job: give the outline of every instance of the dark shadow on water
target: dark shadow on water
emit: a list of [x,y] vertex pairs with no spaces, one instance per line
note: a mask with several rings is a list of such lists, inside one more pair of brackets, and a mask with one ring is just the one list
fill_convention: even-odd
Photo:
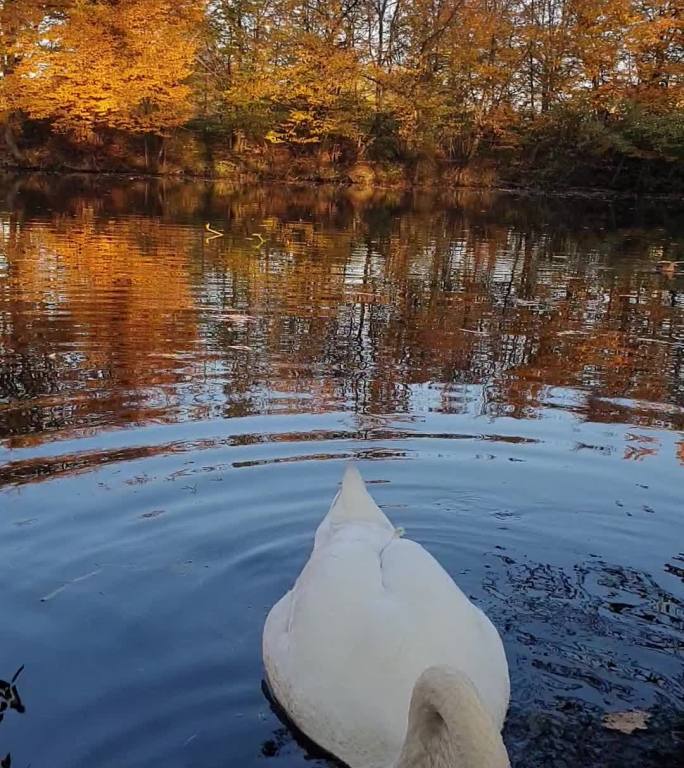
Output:
[[286,712],[275,698],[266,679],[262,679],[261,687],[262,693],[267,700],[271,710],[283,726],[275,731],[272,738],[263,743],[261,751],[263,756],[267,758],[278,757],[282,749],[293,742],[305,753],[305,759],[313,761],[321,761],[332,767],[345,768],[345,764],[318,746],[301,731],[288,716]]
[[[682,768],[684,764],[684,714],[665,708],[657,708],[649,712],[648,728],[630,734],[609,730],[603,723],[601,711],[569,698],[555,711],[528,712],[514,704],[510,709],[504,729],[504,737],[513,768],[660,768]],[[295,744],[304,752],[306,760],[317,761],[327,766],[345,768],[345,764],[324,751],[313,742],[288,718],[287,714],[274,698],[265,679],[261,687],[272,711],[283,725],[261,746],[262,755],[267,758],[279,757],[283,750]]]

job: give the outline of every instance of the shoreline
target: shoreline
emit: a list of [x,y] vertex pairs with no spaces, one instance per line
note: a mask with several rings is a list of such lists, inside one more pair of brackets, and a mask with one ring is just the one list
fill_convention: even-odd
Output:
[[266,186],[315,187],[345,189],[371,192],[376,191],[430,193],[439,194],[450,191],[489,192],[529,197],[544,197],[613,201],[644,200],[684,203],[684,192],[667,193],[632,190],[619,190],[601,187],[547,186],[528,184],[443,184],[438,177],[429,183],[359,183],[349,179],[329,179],[315,178],[303,179],[260,177],[241,178],[240,173],[233,176],[210,175],[180,171],[163,173],[118,170],[73,169],[4,165],[0,169],[0,181],[4,177],[29,177],[33,176],[98,178],[137,181],[149,181],[189,183],[197,182],[215,184],[225,183],[243,187]]

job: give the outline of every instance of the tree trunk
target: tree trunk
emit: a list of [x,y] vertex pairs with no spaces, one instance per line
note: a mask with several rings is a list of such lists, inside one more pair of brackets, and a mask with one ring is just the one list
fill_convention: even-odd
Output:
[[11,122],[12,118],[10,114],[6,120],[4,128],[4,141],[13,159],[20,163],[24,160],[23,156],[15,140]]
[[162,172],[160,173],[165,173],[166,167],[166,143],[165,139],[162,135],[160,138],[160,144],[157,161],[158,169]]

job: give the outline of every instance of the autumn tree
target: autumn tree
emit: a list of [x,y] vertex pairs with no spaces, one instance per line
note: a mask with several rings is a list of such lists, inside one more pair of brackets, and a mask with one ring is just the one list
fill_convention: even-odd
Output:
[[14,66],[5,79],[5,98],[9,106],[33,119],[48,120],[58,130],[84,138],[103,129],[114,129],[131,133],[163,137],[176,127],[185,124],[193,113],[193,99],[188,81],[192,72],[203,8],[196,0],[173,2],[169,0],[121,0],[117,3],[76,1],[59,14],[45,13],[38,23],[22,28],[13,46]]
[[572,0],[571,9],[573,21],[571,55],[577,86],[589,93],[592,107],[600,109],[612,109],[619,100],[625,85],[628,69],[625,65],[625,51],[626,39],[633,15],[629,0]]
[[13,75],[21,60],[21,48],[26,38],[37,38],[41,24],[49,17],[54,23],[63,18],[70,0],[0,0],[0,121],[4,127],[4,139],[8,149],[15,160],[22,161],[22,156],[14,138],[14,129],[19,121],[15,100],[13,96]]
[[652,99],[674,97],[682,108],[682,90],[684,75],[684,13],[680,4],[672,0],[633,0],[633,22],[630,26],[627,37],[628,47],[632,65],[632,76],[638,89]]
[[276,86],[271,96],[282,107],[282,114],[266,138],[272,142],[284,142],[296,146],[348,141],[358,145],[362,139],[362,130],[367,104],[364,91],[364,84],[360,79],[357,55],[353,50],[337,47],[330,47],[317,36],[306,35],[297,42],[291,62],[273,72],[273,81]]
[[556,179],[575,165],[600,170],[611,184],[634,166],[637,180],[650,162],[656,175],[667,176],[681,159],[684,145],[684,44],[682,12],[677,0],[210,0],[0,0],[0,115],[9,152],[19,155],[12,128],[31,122],[36,131],[68,134],[75,144],[95,145],[105,137],[124,137],[132,147],[163,147],[163,139],[182,127],[206,149],[218,142],[226,153],[241,155],[326,157],[338,163],[364,159],[395,162],[407,167],[450,160],[461,165],[494,158],[503,166],[514,151],[523,168],[532,163],[546,164],[544,179]]

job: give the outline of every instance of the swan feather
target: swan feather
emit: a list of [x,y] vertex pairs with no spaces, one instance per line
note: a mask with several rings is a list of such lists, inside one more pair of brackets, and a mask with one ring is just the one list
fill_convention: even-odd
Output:
[[506,659],[500,637],[486,615],[470,602],[439,563],[418,543],[398,536],[394,527],[370,497],[358,472],[353,466],[346,472],[342,488],[316,533],[314,550],[294,586],[271,610],[264,629],[263,652],[268,680],[275,696],[296,725],[315,742],[354,768],[389,768],[397,762],[407,731],[409,706],[416,681],[431,666],[447,666],[467,674],[497,729],[501,728],[507,709],[510,689]]

